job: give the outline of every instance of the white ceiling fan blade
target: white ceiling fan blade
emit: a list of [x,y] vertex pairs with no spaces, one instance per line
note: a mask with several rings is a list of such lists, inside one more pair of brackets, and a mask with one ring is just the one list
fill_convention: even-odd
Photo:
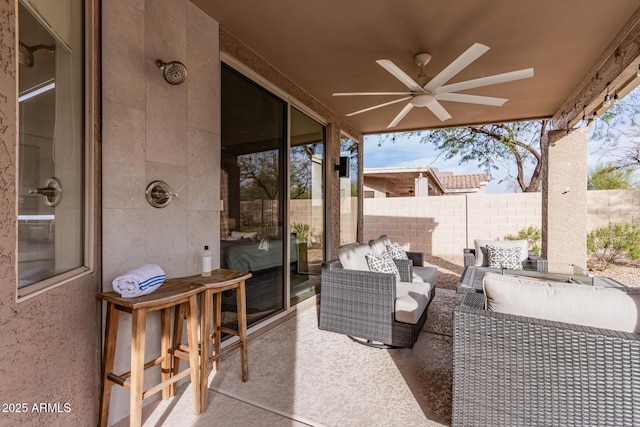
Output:
[[412,95],[412,92],[347,92],[345,93],[333,93],[332,96],[372,96],[400,95]]
[[415,92],[424,92],[423,88],[413,79],[391,61],[386,59],[382,59],[376,61],[376,62],[404,84],[406,86],[410,89]]
[[380,104],[360,110],[347,114],[345,115],[347,116],[351,116],[366,112],[375,109],[383,107],[411,99],[411,96],[407,97],[406,97]]
[[438,101],[434,100],[434,101],[426,105],[426,107],[430,109],[441,121],[445,121],[451,118],[452,117],[444,108]]
[[392,121],[387,127],[388,128],[392,128],[396,126],[411,110],[414,106],[410,103],[408,103]]
[[456,92],[464,90],[497,84],[522,79],[529,78],[534,76],[534,69],[529,67],[528,69],[524,69],[485,77],[452,84],[448,85],[442,86],[432,92],[433,95],[444,93]]
[[445,93],[434,96],[437,100],[446,101],[468,103],[485,105],[496,106],[502,106],[509,99],[503,98],[481,96],[465,94],[453,93]]
[[430,81],[425,85],[424,89],[427,91],[432,92],[444,84],[491,48],[487,46],[479,43],[475,43],[451,63]]

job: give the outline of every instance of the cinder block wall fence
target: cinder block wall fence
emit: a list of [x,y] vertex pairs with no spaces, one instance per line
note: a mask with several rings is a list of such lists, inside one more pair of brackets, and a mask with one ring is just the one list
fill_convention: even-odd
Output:
[[[521,229],[531,226],[541,227],[542,220],[541,193],[517,193],[515,194],[478,194],[419,198],[415,197],[397,198],[376,198],[364,199],[364,220],[363,239],[367,241],[382,234],[388,235],[392,241],[397,241],[407,249],[415,250],[434,255],[460,255],[464,247],[472,247],[475,238],[503,239],[508,234],[515,234]],[[619,223],[631,222],[640,223],[640,190],[587,191],[587,231],[610,222]],[[551,221],[563,221],[563,218],[552,218]],[[575,209],[585,209],[578,205]]]

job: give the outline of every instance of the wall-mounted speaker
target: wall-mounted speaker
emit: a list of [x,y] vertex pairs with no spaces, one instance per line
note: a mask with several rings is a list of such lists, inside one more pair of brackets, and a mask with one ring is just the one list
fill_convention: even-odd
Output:
[[335,165],[335,170],[337,170],[339,175],[339,177],[349,178],[349,171],[350,173],[349,162],[350,158],[347,156],[341,156],[339,159],[339,163]]

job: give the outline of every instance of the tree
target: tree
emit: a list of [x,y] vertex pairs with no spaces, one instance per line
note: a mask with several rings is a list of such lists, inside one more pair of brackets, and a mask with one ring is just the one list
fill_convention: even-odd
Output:
[[598,142],[600,146],[597,152],[604,156],[615,158],[614,165],[618,168],[630,168],[634,169],[640,167],[640,85],[624,97],[620,99],[607,111],[595,120],[590,140]]
[[587,186],[588,190],[602,190],[625,189],[635,188],[639,185],[633,181],[633,169],[620,167],[610,163],[597,166],[589,171]]
[[513,160],[516,165],[516,174],[515,179],[521,192],[536,192],[540,190],[541,182],[542,159],[540,145],[542,138],[547,130],[548,120],[540,120],[471,126],[465,127],[433,130],[422,134],[422,142],[434,144],[446,160],[457,158],[460,164],[475,161],[485,169],[490,176],[492,170],[498,170],[498,162]]

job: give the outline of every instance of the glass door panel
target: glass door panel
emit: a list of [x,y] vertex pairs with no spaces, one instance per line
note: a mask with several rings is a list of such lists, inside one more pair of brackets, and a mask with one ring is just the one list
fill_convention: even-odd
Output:
[[290,306],[312,296],[319,292],[321,266],[324,259],[324,231],[325,227],[324,186],[324,168],[325,127],[292,107],[291,112],[291,142],[289,160],[290,185],[289,192],[289,220],[292,239],[290,281]]
[[[254,276],[246,282],[246,295],[248,323],[252,324],[284,309],[285,251],[288,244],[284,239],[290,235],[284,228],[284,191],[283,165],[286,140],[286,103],[223,64],[221,78],[221,198],[222,202],[220,224],[221,229],[220,260],[221,267],[233,270],[251,272]],[[236,312],[235,295],[230,291],[223,295],[223,322],[229,321],[234,322]]]
[[340,245],[357,242],[358,222],[358,143],[352,139],[342,135],[341,140],[341,152],[340,156],[348,158],[348,176],[340,178]]

